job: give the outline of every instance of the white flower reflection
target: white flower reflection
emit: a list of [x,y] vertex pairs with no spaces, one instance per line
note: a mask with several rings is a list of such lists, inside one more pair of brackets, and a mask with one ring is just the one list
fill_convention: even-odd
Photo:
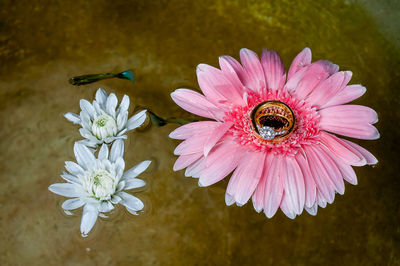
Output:
[[103,89],[98,89],[96,93],[95,99],[92,104],[85,99],[81,99],[80,102],[81,111],[79,115],[70,112],[65,114],[65,118],[74,123],[82,126],[79,133],[86,139],[79,142],[90,147],[96,147],[104,143],[108,144],[117,139],[126,139],[125,131],[126,132],[141,126],[146,119],[146,110],[143,110],[128,119],[128,110],[130,103],[129,97],[125,94],[117,110],[116,108],[119,101],[113,92],[109,96]]
[[119,139],[115,141],[111,148],[110,153],[107,144],[102,145],[98,154],[98,158],[96,158],[91,150],[81,143],[75,143],[74,147],[74,151],[77,163],[68,161],[64,164],[69,174],[65,172],[60,176],[68,182],[49,185],[49,190],[54,193],[63,196],[73,198],[67,200],[62,204],[62,208],[66,211],[74,210],[84,205],[80,228],[82,236],[86,236],[95,224],[98,216],[107,217],[103,214],[114,209],[114,204],[122,203],[130,213],[137,215],[137,211],[142,210],[144,206],[143,202],[134,196],[122,191],[123,190],[138,188],[145,186],[145,181],[135,178],[140,174],[147,169],[151,161],[144,161],[140,163],[124,173],[125,163],[123,158],[124,150],[124,141]]

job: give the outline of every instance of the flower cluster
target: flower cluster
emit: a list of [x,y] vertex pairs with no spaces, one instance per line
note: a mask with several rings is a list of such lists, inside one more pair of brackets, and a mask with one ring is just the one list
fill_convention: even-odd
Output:
[[[80,100],[81,111],[80,116],[70,113],[65,114],[66,119],[82,126],[80,131],[85,140],[79,141],[74,144],[74,151],[76,162],[69,161],[65,162],[65,167],[68,172],[64,172],[61,176],[66,182],[49,185],[49,190],[54,193],[66,197],[72,197],[61,204],[66,213],[83,206],[83,211],[80,229],[83,237],[87,235],[94,225],[98,216],[107,217],[104,213],[114,210],[114,205],[120,203],[131,213],[135,215],[144,208],[143,202],[136,197],[123,191],[138,188],[145,186],[145,182],[136,177],[148,168],[151,161],[144,161],[125,172],[124,150],[123,134],[127,131],[138,127],[146,120],[145,110],[138,113],[128,120],[129,97],[125,95],[118,109],[116,111],[117,99],[113,93],[109,97],[104,90],[99,89],[96,94],[96,100],[91,104],[85,100]],[[96,158],[95,151],[88,147],[96,147],[101,145]]]

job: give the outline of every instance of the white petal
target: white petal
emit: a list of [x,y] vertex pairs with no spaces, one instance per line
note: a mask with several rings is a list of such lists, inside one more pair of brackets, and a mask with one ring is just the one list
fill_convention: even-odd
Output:
[[70,216],[74,214],[73,213],[67,210],[64,210],[64,212],[65,214]]
[[69,199],[63,202],[62,207],[64,210],[73,210],[78,208],[84,205],[84,204],[85,203],[78,198],[72,198],[74,199]]
[[77,163],[69,161],[66,161],[65,164],[65,168],[68,169],[66,170],[72,174],[72,175],[77,176],[81,174],[83,174],[84,171],[81,166],[80,167]]
[[80,115],[79,113],[80,118],[82,121],[82,123],[91,123],[91,118],[89,114],[86,110],[81,110]]
[[103,143],[111,144],[114,140],[118,139],[115,137],[109,137],[103,140],[105,142]]
[[103,144],[100,149],[98,155],[98,159],[102,160],[104,159],[108,159],[109,151],[108,146],[105,144]]
[[123,140],[119,139],[117,139],[113,144],[111,148],[110,155],[110,161],[112,162],[116,162],[117,158],[121,157],[122,159],[124,152],[124,144]]
[[66,197],[77,197],[82,196],[82,194],[77,186],[77,185],[69,183],[58,183],[50,185],[48,189],[52,192],[59,195]]
[[98,216],[102,218],[108,218],[108,216],[102,213],[99,213]]
[[138,214],[135,210],[129,209],[131,208],[126,207],[127,211],[130,213],[134,215],[138,215]]
[[122,200],[121,203],[122,204],[126,207],[132,210],[137,211],[143,209],[144,205],[142,201],[136,197],[127,193],[123,192],[119,192],[118,195],[119,196],[120,196]]
[[117,117],[117,124],[118,130],[122,130],[125,126],[127,122],[128,114],[128,112],[126,111],[119,113]]
[[92,122],[90,117],[85,111],[81,111],[80,114],[81,124],[83,128],[89,131],[91,131],[92,126]]
[[81,119],[80,116],[79,116],[76,114],[69,112],[65,114],[64,113],[64,117],[68,120],[74,123],[75,124],[79,124],[81,123]]
[[117,178],[121,178],[122,177],[125,166],[125,163],[123,158],[122,157],[118,157],[116,160],[115,165],[116,174]]
[[131,179],[136,177],[140,174],[147,169],[151,162],[152,161],[147,160],[138,164],[130,169],[124,173],[123,178],[125,180]]
[[104,160],[102,160],[101,163],[102,167],[100,168],[107,170],[107,171],[111,171],[111,168],[113,168],[115,172],[115,168],[113,167],[112,166],[111,162],[107,159]]
[[80,106],[82,110],[83,111],[87,113],[90,117],[90,118],[94,118],[95,110],[91,103],[90,103],[86,100],[85,99],[81,99],[80,102]]
[[121,197],[120,197],[116,195],[112,195],[111,199],[111,203],[116,204],[117,204],[122,200]]
[[77,142],[88,147],[91,147],[96,148],[97,146],[98,145],[102,143],[102,142],[98,140],[94,141],[86,139],[83,140],[81,140]]
[[118,136],[114,138],[116,139],[127,139],[127,136],[125,135],[121,136]]
[[98,149],[94,148],[88,147],[89,151],[94,155],[94,154],[97,150]]
[[61,177],[68,182],[77,184],[81,184],[81,181],[76,177],[72,175],[68,174],[64,171],[63,170],[63,175],[62,173]]
[[108,114],[115,118],[115,110],[118,103],[118,100],[115,94],[113,93],[111,93],[108,97],[106,103],[106,110]]
[[94,141],[98,141],[98,140],[92,133],[92,132],[85,128],[80,128],[79,131],[82,137],[83,137],[89,140]]
[[123,180],[119,181],[119,182],[116,188],[116,191],[120,191],[124,189],[125,185],[125,181]]
[[95,100],[96,98],[97,103],[103,107],[104,107],[108,96],[106,92],[103,89],[99,88],[96,93]]
[[143,187],[146,185],[145,181],[136,178],[132,178],[130,179],[125,180],[125,184],[124,189],[129,190],[127,189],[131,189]]
[[146,119],[147,118],[146,111],[148,110],[143,110],[136,114],[127,121],[127,125],[126,126],[128,130],[131,130],[136,128],[142,125]]
[[124,129],[120,132],[119,132],[117,136],[119,136],[116,138],[121,137],[122,137],[122,136],[127,130],[127,128]]
[[95,116],[98,116],[104,114],[104,110],[103,112],[102,108],[97,101],[93,101],[93,106],[95,110]]
[[95,159],[94,155],[93,154],[89,149],[89,148],[84,145],[80,143],[75,143],[74,146],[74,153],[77,160],[78,164],[86,168],[87,169],[94,163]]
[[96,222],[98,215],[99,211],[98,213],[97,207],[90,204],[86,204],[84,207],[82,215],[80,228],[82,236],[84,237],[88,236],[87,235],[93,227]]
[[114,206],[110,203],[112,202],[106,201],[102,201],[99,206],[98,210],[100,211],[98,212],[108,212],[114,209]]
[[118,109],[118,114],[124,113],[128,110],[130,103],[130,101],[129,96],[125,95],[124,95],[122,100]]

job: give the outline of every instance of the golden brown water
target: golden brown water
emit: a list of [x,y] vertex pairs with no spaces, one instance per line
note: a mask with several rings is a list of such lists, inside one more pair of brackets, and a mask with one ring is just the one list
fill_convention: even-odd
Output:
[[[400,134],[396,130],[400,117],[399,106],[399,51],[393,38],[385,33],[392,28],[398,29],[399,20],[388,21],[385,17],[400,10],[387,5],[396,1],[384,1],[386,8],[383,13],[371,13],[360,4],[349,1],[228,1],[96,1],[0,1],[0,139],[0,240],[0,265],[400,265],[400,188],[398,151]],[[167,138],[174,125],[130,133],[125,156],[128,167],[148,158],[154,161],[152,168],[142,176],[149,184],[139,196],[147,206],[144,214],[135,218],[119,206],[110,219],[98,221],[88,238],[82,239],[79,232],[80,210],[73,217],[64,215],[60,206],[65,199],[46,190],[50,184],[63,181],[59,176],[66,160],[73,160],[73,143],[80,138],[77,127],[65,120],[61,114],[69,111],[78,112],[80,98],[91,99],[96,89],[102,87],[119,95],[128,94],[137,105],[148,106],[161,115],[188,117],[187,113],[174,104],[168,95],[179,86],[197,87],[195,68],[198,63],[217,65],[218,56],[226,54],[238,57],[239,48],[246,47],[260,52],[262,48],[276,49],[287,66],[301,49],[308,45],[313,50],[313,59],[327,59],[354,73],[352,83],[363,83],[369,90],[357,103],[370,106],[379,112],[380,121],[377,126],[383,137],[377,141],[357,141],[374,153],[380,161],[377,167],[357,168],[359,186],[347,184],[344,196],[337,195],[334,204],[319,210],[316,218],[305,213],[294,220],[288,219],[280,212],[270,220],[254,211],[251,203],[241,207],[226,207],[224,201],[226,180],[208,188],[198,188],[196,180],[183,177],[183,171],[172,172],[174,160],[173,149],[179,143]],[[76,75],[124,70],[130,68],[136,71],[136,83],[115,79],[80,87],[69,86],[67,79]],[[380,5],[379,1],[359,1],[375,7]]]

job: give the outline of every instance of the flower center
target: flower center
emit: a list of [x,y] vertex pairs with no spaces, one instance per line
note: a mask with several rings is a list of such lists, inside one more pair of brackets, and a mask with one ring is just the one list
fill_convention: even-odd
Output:
[[103,114],[95,118],[92,125],[92,131],[95,136],[100,140],[100,139],[104,139],[116,135],[118,131],[116,122],[114,118],[106,114]]
[[253,127],[255,133],[258,138],[268,142],[280,142],[288,138],[293,131],[295,124],[295,117],[292,110],[285,104],[279,101],[267,101],[259,104],[255,107],[251,113],[251,119]]
[[102,117],[96,121],[96,125],[100,127],[104,127],[107,123],[108,122],[108,118],[106,117]]
[[260,152],[272,152],[275,154],[286,154],[295,155],[299,150],[303,144],[308,144],[317,140],[320,131],[319,122],[319,115],[315,108],[310,106],[305,102],[286,92],[267,90],[259,93],[248,90],[247,101],[247,105],[243,106],[232,106],[229,112],[225,113],[224,121],[232,121],[233,125],[230,132],[234,140],[247,149]]
[[83,185],[87,192],[97,199],[102,200],[108,200],[115,191],[115,177],[110,172],[100,169],[102,170],[97,170],[85,173],[85,181]]

